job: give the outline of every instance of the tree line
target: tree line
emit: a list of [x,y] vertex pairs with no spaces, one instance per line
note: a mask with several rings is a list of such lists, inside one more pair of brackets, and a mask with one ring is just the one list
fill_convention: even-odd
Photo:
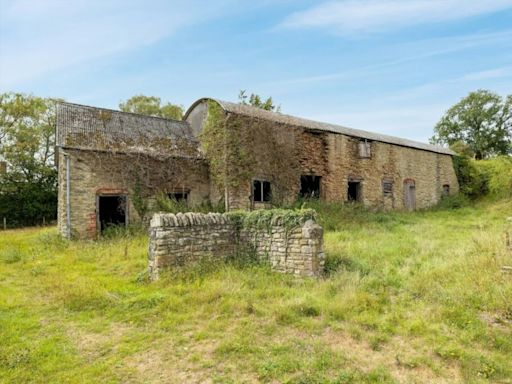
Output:
[[[24,226],[40,224],[44,219],[48,222],[56,219],[57,209],[57,173],[55,155],[55,143],[56,105],[61,99],[45,98],[19,93],[8,92],[0,95],[0,219],[6,217],[10,226]],[[471,93],[447,111],[435,127],[431,143],[449,146],[463,157],[456,162],[461,175],[468,178],[472,171],[467,168],[468,158],[485,159],[502,155],[507,156],[512,155],[512,94],[505,98],[486,90],[479,90]],[[163,101],[159,97],[140,95],[136,95],[118,104],[121,111],[173,119],[182,119],[184,111],[183,106]],[[280,113],[280,106],[276,105],[271,97],[265,98],[253,93],[249,95],[243,90],[238,94],[239,103]]]

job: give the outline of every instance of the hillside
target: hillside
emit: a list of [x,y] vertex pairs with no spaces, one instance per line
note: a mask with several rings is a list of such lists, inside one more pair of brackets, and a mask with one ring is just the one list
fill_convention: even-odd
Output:
[[145,235],[120,236],[96,242],[60,240],[55,228],[15,230],[0,233],[0,383],[99,382],[147,383],[166,382],[232,382],[349,383],[512,382],[512,274],[501,271],[502,265],[512,265],[512,254],[504,248],[505,217],[512,216],[512,200],[504,200],[451,210],[435,210],[413,213],[374,213],[337,206],[319,208],[324,227],[329,276],[322,280],[300,279],[271,272],[264,266],[204,265],[167,275],[156,283],[148,283],[146,271],[147,243]]

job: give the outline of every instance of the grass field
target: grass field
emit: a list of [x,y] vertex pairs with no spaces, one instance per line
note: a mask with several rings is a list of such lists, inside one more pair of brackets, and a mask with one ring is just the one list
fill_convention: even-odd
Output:
[[378,383],[485,382],[512,383],[512,274],[501,271],[502,265],[512,265],[512,254],[504,248],[505,217],[512,216],[512,201],[506,200],[451,210],[383,214],[333,206],[321,208],[320,218],[326,229],[325,244],[330,275],[322,280],[300,279],[274,273],[264,266],[205,265],[163,277],[159,282],[148,283],[146,272],[147,241],[144,235],[127,236],[96,242],[60,240],[55,228],[17,230],[0,232],[0,382],[11,383],[191,383],[198,382]]

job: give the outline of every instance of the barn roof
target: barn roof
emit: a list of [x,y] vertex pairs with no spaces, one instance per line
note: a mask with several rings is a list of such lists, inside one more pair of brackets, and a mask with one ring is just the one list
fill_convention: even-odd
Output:
[[173,120],[76,104],[63,102],[57,105],[57,124],[56,141],[58,147],[119,152],[134,152],[159,155],[183,155],[178,143],[184,142],[188,145],[198,142],[193,135],[189,124],[183,121]]
[[219,104],[226,112],[248,116],[260,119],[273,121],[279,123],[288,124],[313,130],[323,131],[337,133],[349,136],[376,141],[433,152],[450,155],[456,155],[450,149],[411,140],[347,127],[328,123],[320,122],[265,110],[252,106],[239,104],[211,98],[203,98],[196,101],[187,111],[184,118],[199,104],[208,100],[212,100]]

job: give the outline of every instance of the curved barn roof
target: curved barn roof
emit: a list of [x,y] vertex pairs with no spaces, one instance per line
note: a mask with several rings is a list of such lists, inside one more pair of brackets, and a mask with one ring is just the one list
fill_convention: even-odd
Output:
[[433,152],[450,155],[456,155],[450,149],[411,140],[347,127],[328,123],[320,122],[293,116],[269,111],[248,105],[244,105],[211,98],[202,98],[193,103],[184,116],[185,120],[190,112],[200,103],[210,100],[214,101],[220,105],[226,112],[248,116],[252,117],[305,128],[315,130],[337,133],[349,136],[376,141]]

